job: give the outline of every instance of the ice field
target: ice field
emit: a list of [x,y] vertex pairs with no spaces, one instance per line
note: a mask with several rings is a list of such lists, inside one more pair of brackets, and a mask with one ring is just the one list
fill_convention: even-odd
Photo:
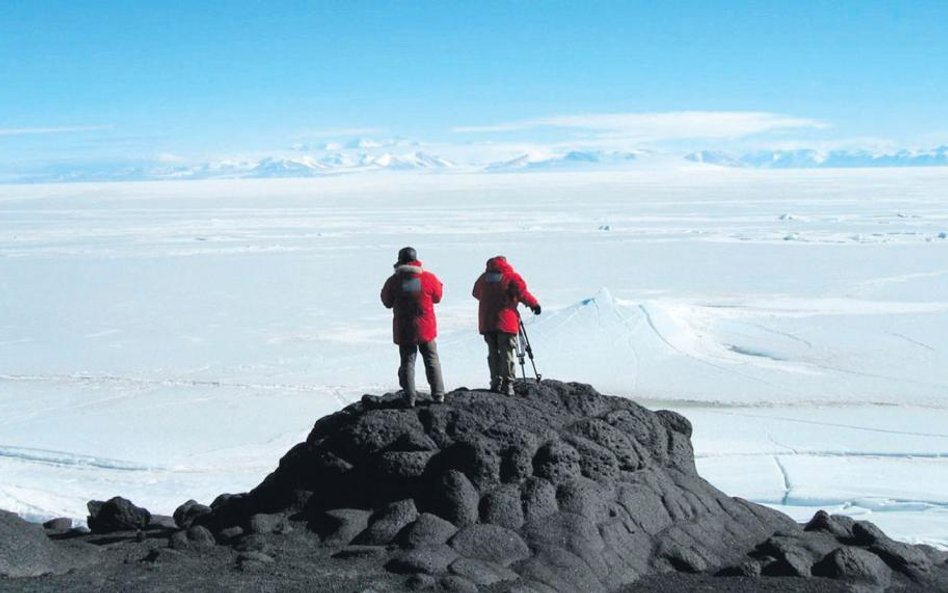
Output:
[[34,519],[85,516],[85,501],[121,495],[165,515],[190,497],[208,504],[217,493],[243,491],[259,483],[289,447],[303,439],[316,419],[362,396],[396,389],[397,350],[391,343],[391,316],[377,297],[399,248],[410,244],[445,284],[445,300],[437,307],[446,387],[484,387],[489,379],[470,288],[489,256],[505,254],[543,304],[542,316],[525,315],[541,373],[550,378],[591,383],[601,391],[680,411],[692,421],[699,472],[725,492],[775,506],[803,521],[821,507],[870,519],[897,538],[948,546],[948,168],[767,171],[722,169],[696,164],[668,169],[601,173],[449,174],[384,173],[307,179],[0,186],[0,506]]

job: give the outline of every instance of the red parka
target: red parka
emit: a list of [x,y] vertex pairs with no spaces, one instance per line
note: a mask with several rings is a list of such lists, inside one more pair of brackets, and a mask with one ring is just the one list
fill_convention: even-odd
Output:
[[519,318],[516,310],[518,303],[522,302],[531,308],[538,306],[538,300],[528,291],[525,281],[510,265],[502,255],[487,260],[485,272],[476,280],[473,289],[473,297],[479,300],[479,333],[484,334],[490,332],[501,332],[511,334],[517,334],[519,330]]
[[429,343],[437,337],[437,327],[433,304],[440,303],[443,293],[443,284],[434,274],[423,269],[420,260],[403,264],[396,265],[394,274],[386,281],[381,291],[381,300],[384,306],[393,310],[393,340],[396,344],[405,345]]

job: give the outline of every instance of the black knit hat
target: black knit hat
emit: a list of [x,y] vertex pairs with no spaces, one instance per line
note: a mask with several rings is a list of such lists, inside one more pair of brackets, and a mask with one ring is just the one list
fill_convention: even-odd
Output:
[[417,260],[417,254],[415,249],[411,247],[405,247],[399,250],[397,264],[399,265],[409,263]]

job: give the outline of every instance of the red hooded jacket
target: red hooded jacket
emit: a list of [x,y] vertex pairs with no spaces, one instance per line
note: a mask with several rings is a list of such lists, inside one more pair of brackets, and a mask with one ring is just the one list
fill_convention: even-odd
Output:
[[479,300],[479,330],[481,334],[492,332],[501,332],[511,334],[517,334],[519,330],[519,317],[516,309],[519,301],[532,308],[538,306],[538,300],[528,291],[525,281],[510,265],[502,255],[487,260],[486,270],[476,281],[473,288],[473,297]]
[[393,340],[396,344],[403,345],[429,343],[437,337],[437,326],[433,305],[440,302],[443,294],[443,286],[440,280],[432,273],[422,269],[422,262],[414,261],[403,264],[396,265],[394,274],[387,279],[381,291],[381,301],[385,307],[393,309]]

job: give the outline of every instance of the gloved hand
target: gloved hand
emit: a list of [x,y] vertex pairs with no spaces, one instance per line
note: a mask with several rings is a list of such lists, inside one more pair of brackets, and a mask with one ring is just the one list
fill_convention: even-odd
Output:
[[539,303],[535,306],[530,308],[535,315],[540,315],[541,313],[541,307]]

